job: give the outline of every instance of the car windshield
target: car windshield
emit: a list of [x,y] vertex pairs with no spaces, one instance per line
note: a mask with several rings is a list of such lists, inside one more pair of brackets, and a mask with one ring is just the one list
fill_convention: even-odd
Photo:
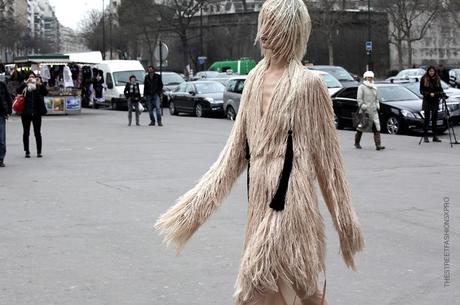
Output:
[[396,77],[410,77],[423,76],[425,73],[425,71],[421,69],[411,69],[409,70],[403,70],[398,73]]
[[162,79],[163,83],[165,86],[178,85],[186,81],[179,75],[174,73],[167,73],[163,74],[162,75]]
[[354,79],[344,68],[340,67],[324,67],[318,68],[312,67],[312,69],[326,72],[330,74],[338,80],[341,81],[354,81]]
[[129,80],[130,76],[134,75],[136,77],[137,81],[140,85],[144,83],[144,79],[145,73],[143,70],[138,70],[136,71],[125,71],[115,72],[113,73],[115,85],[118,86],[123,86],[129,82]]
[[213,93],[222,93],[225,91],[225,87],[223,84],[216,82],[203,82],[201,83],[197,83],[195,84],[197,91],[198,94]]
[[341,88],[342,86],[338,80],[329,74],[320,74],[320,75],[322,79],[326,84],[328,88]]
[[381,101],[384,102],[402,101],[409,100],[419,100],[419,97],[413,93],[413,92],[406,88],[402,86],[384,86],[382,87],[378,87],[378,95]]
[[422,97],[421,93],[420,92],[420,83],[416,82],[417,83],[408,83],[403,85],[404,87],[408,89],[413,93],[420,97]]

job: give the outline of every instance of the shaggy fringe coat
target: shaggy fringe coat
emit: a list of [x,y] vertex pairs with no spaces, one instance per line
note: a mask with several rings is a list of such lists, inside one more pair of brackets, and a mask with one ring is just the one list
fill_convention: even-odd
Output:
[[[250,157],[248,221],[244,248],[235,293],[237,304],[249,304],[261,295],[279,292],[279,281],[285,282],[298,291],[303,291],[307,296],[316,293],[318,274],[325,269],[325,239],[324,226],[317,202],[314,182],[318,181],[325,201],[340,239],[341,252],[346,265],[354,269],[353,255],[362,249],[364,244],[359,224],[351,203],[350,191],[346,181],[342,158],[334,124],[332,104],[327,89],[320,77],[305,69],[298,60],[292,60],[279,82],[265,114],[261,114],[262,82],[269,62],[265,58],[249,74],[242,97],[239,113],[227,143],[217,160],[199,181],[196,186],[179,198],[178,202],[157,220],[156,227],[164,235],[166,244],[176,246],[179,251],[203,223],[214,213],[248,164],[245,147],[249,144]],[[284,210],[276,211],[268,206],[277,189],[284,162],[288,133],[292,128],[293,134],[293,165],[289,180]]]

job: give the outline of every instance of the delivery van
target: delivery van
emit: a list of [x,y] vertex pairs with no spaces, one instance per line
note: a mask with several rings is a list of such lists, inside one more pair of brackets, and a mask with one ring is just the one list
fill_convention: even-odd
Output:
[[97,69],[102,70],[103,74],[104,82],[106,86],[105,97],[105,105],[118,110],[127,109],[127,101],[124,95],[124,88],[129,81],[129,77],[132,75],[136,76],[137,81],[139,84],[141,95],[143,95],[144,80],[146,73],[144,68],[140,62],[136,60],[106,60],[96,65]]
[[257,63],[253,60],[248,58],[243,58],[239,60],[233,60],[219,61],[215,62],[210,66],[209,70],[212,71],[222,72],[226,72],[230,70],[234,73],[240,75],[246,75],[255,67]]

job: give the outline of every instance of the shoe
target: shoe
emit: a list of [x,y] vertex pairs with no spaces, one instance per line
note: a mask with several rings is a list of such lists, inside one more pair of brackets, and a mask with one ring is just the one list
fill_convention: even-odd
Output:
[[355,143],[354,145],[356,149],[362,149],[361,145],[360,144],[361,138],[363,133],[361,131],[357,131],[356,135],[355,136]]
[[433,142],[443,142],[437,137],[433,137]]
[[41,153],[37,153],[37,158],[43,158],[43,155]]
[[3,161],[0,161],[0,168],[6,167],[5,166],[5,165]]
[[151,126],[155,126],[155,122],[152,122],[148,125]]
[[159,121],[158,126],[162,127],[160,126],[163,126],[162,122],[160,122]]
[[426,136],[424,136],[424,141],[425,143],[429,143],[429,138]]
[[30,158],[31,156],[30,157],[30,152],[26,152],[25,154],[25,158]]
[[385,148],[385,146],[382,146],[381,143],[381,136],[380,132],[374,132],[374,140],[376,148],[377,151],[384,150]]
[[136,126],[140,126],[140,124],[138,123],[136,123]]

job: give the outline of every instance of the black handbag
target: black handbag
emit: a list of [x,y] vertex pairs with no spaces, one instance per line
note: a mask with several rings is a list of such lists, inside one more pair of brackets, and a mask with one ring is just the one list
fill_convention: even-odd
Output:
[[352,114],[352,120],[353,128],[367,129],[369,126],[370,119],[368,113],[364,112],[361,111],[362,107],[362,104],[358,109],[357,111]]

